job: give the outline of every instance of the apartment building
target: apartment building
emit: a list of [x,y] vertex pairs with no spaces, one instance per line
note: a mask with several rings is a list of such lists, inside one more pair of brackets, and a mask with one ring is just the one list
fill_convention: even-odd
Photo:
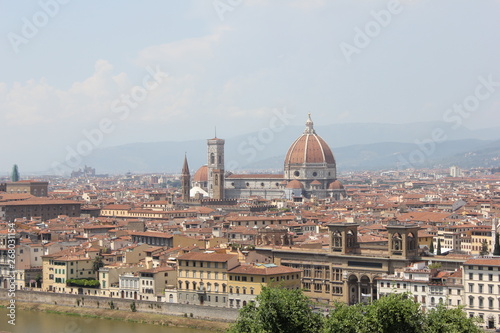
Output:
[[81,254],[71,254],[59,255],[55,254],[51,255],[42,256],[43,281],[42,286],[42,291],[52,291],[66,293],[80,293],[83,291],[78,287],[73,287],[67,286],[68,279],[80,279],[84,278],[91,279],[97,277],[93,269],[93,258],[89,256]]
[[470,259],[463,264],[464,279],[465,306],[464,310],[471,316],[478,316],[483,319],[483,328],[500,328],[500,257],[483,257]]
[[228,306],[231,308],[239,308],[246,305],[249,301],[254,301],[257,295],[261,293],[262,287],[279,285],[291,289],[297,289],[301,288],[302,270],[273,264],[257,264],[246,264],[240,265],[228,270],[228,298],[229,302]]
[[228,284],[227,271],[239,265],[238,255],[213,252],[191,252],[178,257],[177,297],[178,303],[206,305],[225,307],[228,301],[227,296]]

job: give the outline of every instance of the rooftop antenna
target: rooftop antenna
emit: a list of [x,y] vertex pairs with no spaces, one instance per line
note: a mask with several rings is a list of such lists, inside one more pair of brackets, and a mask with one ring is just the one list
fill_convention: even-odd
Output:
[[216,126],[214,126],[215,138],[217,138],[217,135]]

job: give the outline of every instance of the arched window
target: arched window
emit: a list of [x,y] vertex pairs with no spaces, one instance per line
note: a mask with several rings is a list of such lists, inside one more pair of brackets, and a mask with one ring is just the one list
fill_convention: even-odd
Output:
[[392,238],[392,246],[393,250],[399,251],[402,250],[402,239],[400,234],[399,233],[395,233]]
[[213,164],[215,163],[215,157],[214,153],[211,153],[210,156],[210,163]]
[[356,235],[350,230],[349,230],[346,236],[346,245],[348,248],[353,247],[355,243],[355,239]]
[[338,247],[338,248],[342,246],[342,236],[340,232],[336,230],[332,234],[332,241],[333,247]]
[[412,250],[416,249],[416,241],[413,233],[410,233],[408,234],[407,243],[408,241],[407,246],[408,250]]

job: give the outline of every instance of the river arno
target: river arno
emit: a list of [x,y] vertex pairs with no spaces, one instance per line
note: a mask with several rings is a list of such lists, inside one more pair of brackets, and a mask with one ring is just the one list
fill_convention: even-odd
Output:
[[181,328],[134,323],[125,321],[104,319],[86,318],[34,311],[18,310],[16,314],[16,326],[8,324],[7,309],[0,307],[0,331],[16,333],[115,333],[196,333],[213,333],[213,331],[208,331],[185,328]]

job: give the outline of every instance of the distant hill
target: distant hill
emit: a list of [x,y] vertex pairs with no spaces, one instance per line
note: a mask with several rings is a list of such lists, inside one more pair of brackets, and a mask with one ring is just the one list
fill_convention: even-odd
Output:
[[[418,167],[427,167],[457,165],[466,168],[474,166],[499,166],[500,151],[499,128],[477,130],[453,129],[445,123],[433,122],[423,122],[403,125],[387,124],[340,124],[325,126],[315,126],[317,132],[330,146],[334,153],[339,170],[370,170],[405,167],[404,160],[409,161],[412,153],[419,148],[414,140],[421,141],[432,137],[432,130],[439,128],[446,134],[447,140],[437,144],[432,154],[424,154],[424,162],[414,165]],[[134,143],[113,147],[98,149],[85,159],[84,163],[95,167],[99,173],[122,173],[130,171],[137,173],[159,172],[176,173],[180,171],[185,152],[187,154],[190,168],[193,172],[206,163],[206,139],[181,142],[172,142]],[[277,171],[283,168],[284,155],[293,141],[302,133],[304,127],[290,126],[279,132],[273,132],[271,139],[258,132],[246,134],[226,139],[226,170],[248,170]],[[414,157],[420,153],[413,153]]]

